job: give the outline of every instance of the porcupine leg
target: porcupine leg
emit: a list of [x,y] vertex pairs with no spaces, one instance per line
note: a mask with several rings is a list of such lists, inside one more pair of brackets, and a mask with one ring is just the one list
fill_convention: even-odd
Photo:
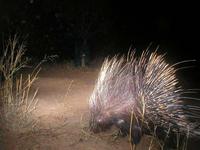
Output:
[[132,128],[131,141],[131,143],[136,145],[139,144],[140,141],[142,136],[142,131],[140,127],[138,125],[134,125]]
[[157,135],[158,139],[162,139],[162,140],[164,143],[163,150],[177,150],[181,149],[179,150],[185,149],[183,148],[185,137],[184,135],[181,135],[173,133],[168,134],[165,132],[164,131],[162,127],[158,127],[156,130],[156,137]]
[[171,137],[171,136],[167,138],[166,141],[163,142],[165,142],[163,148],[163,150],[180,150],[178,149],[182,150],[182,146],[180,141],[178,144],[178,145],[177,147],[177,142],[175,137]]
[[0,83],[2,84],[3,83],[5,79],[3,74],[0,70]]

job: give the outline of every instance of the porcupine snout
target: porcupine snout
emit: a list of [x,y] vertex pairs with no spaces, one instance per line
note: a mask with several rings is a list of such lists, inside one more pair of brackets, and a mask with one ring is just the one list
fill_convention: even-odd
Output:
[[[142,131],[141,127],[137,124],[133,124],[131,128],[130,128],[130,124],[129,122],[131,121],[128,121],[119,117],[120,116],[112,116],[108,118],[107,118],[104,116],[99,116],[101,117],[97,117],[97,123],[101,129],[100,131],[105,131],[111,128],[111,126],[115,126],[120,129],[121,135],[122,136],[127,136],[127,135],[131,134],[131,142],[134,144],[138,144],[140,142],[142,135]],[[130,129],[131,129],[131,133],[130,134]]]
[[[112,126],[116,126],[120,131],[120,135],[124,137],[124,136],[128,136],[130,133],[130,120],[126,120],[128,119],[120,114],[116,114],[114,115],[111,113],[105,112],[107,113],[101,113],[97,115],[98,114],[94,115],[97,117],[91,117],[94,119],[90,120],[90,130],[94,132],[95,133],[103,132],[109,130]],[[135,144],[138,144],[140,141],[142,136],[142,132],[141,127],[137,124],[133,124],[131,128],[131,142]]]
[[105,131],[111,128],[111,126],[115,125],[114,124],[114,122],[113,118],[108,115],[104,114],[99,114],[95,117],[92,117],[91,121],[90,119],[90,130],[94,132],[94,133],[98,133],[102,131]]
[[[142,135],[142,130],[140,126],[136,124],[134,124],[133,126],[132,124],[131,131],[131,142],[134,144],[138,144],[140,142]],[[122,119],[116,119],[115,125],[120,129],[122,136],[126,136],[130,134],[130,123],[129,123]]]

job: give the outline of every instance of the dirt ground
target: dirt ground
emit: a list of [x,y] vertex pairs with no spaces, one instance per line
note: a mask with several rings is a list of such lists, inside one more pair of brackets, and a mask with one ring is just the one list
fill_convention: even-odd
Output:
[[[104,133],[96,134],[91,134],[88,130],[88,100],[93,89],[98,73],[98,69],[91,68],[69,69],[61,65],[62,66],[49,66],[43,67],[38,77],[37,81],[33,84],[33,89],[39,88],[39,92],[37,98],[39,99],[37,108],[34,113],[34,117],[38,120],[38,124],[40,127],[39,133],[35,135],[28,136],[19,142],[21,149],[40,150],[108,150],[130,150],[130,145],[128,141],[128,137],[122,138],[114,138],[113,134],[117,132],[113,130]],[[137,150],[144,150],[149,148],[149,143],[147,138],[143,138],[142,142],[137,146]]]

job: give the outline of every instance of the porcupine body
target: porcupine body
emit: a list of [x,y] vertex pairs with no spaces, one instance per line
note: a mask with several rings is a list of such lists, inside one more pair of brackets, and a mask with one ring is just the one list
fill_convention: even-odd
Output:
[[[129,134],[130,124],[132,123],[131,130],[132,128],[132,143],[138,144],[143,134],[151,134],[156,133],[156,136],[162,135],[166,136],[170,133],[174,134],[178,134],[191,137],[200,136],[199,124],[197,121],[200,116],[198,112],[200,108],[194,105],[188,105],[184,102],[194,99],[189,97],[185,97],[184,94],[190,92],[186,90],[183,90],[178,81],[176,74],[177,69],[175,69],[176,64],[172,65],[167,64],[164,59],[164,55],[159,55],[155,52],[151,53],[145,50],[139,58],[135,57],[135,52],[131,51],[127,57],[118,57],[116,56],[111,59],[106,59],[103,64],[101,69],[93,92],[89,100],[90,118],[90,123],[89,121],[90,129],[94,132],[100,132],[108,129],[113,125],[117,126],[124,134]],[[131,122],[131,117],[133,118]]]

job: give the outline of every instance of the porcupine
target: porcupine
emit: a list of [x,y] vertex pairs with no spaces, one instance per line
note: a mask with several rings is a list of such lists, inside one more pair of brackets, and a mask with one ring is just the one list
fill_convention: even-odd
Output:
[[89,100],[90,118],[89,125],[91,131],[96,132],[107,130],[113,125],[119,128],[124,135],[129,134],[131,121],[131,116],[133,119],[131,129],[132,130],[131,135],[133,144],[138,144],[143,134],[152,134],[153,132],[158,136],[166,137],[169,133],[182,135],[186,136],[197,137],[200,135],[199,123],[197,121],[200,116],[199,112],[200,107],[193,105],[188,105],[184,102],[188,100],[194,100],[194,98],[183,95],[190,92],[190,91],[185,90],[181,87],[176,75],[177,69],[175,68],[178,63],[170,66],[164,59],[164,55],[158,55],[156,51],[151,53],[146,49],[138,59],[135,55],[135,51],[130,51],[126,57],[120,57],[116,56],[110,59],[106,58],[102,66],[92,94]]

